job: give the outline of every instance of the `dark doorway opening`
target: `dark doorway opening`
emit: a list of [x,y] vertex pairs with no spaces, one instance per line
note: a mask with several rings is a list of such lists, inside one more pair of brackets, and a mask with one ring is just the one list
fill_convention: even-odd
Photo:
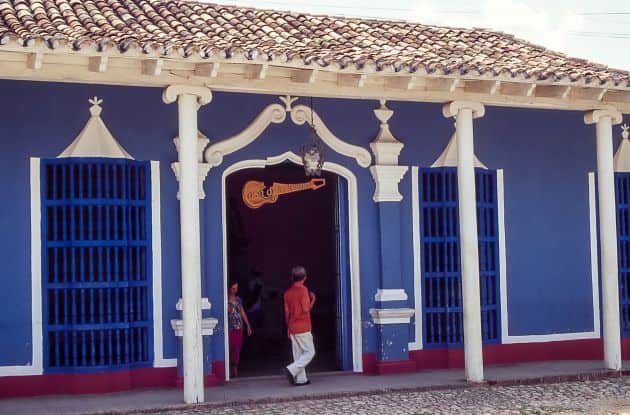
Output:
[[317,302],[311,314],[316,355],[309,368],[310,372],[347,369],[347,359],[340,358],[350,351],[345,334],[350,320],[346,306],[349,302],[348,286],[340,283],[348,278],[346,271],[348,259],[339,253],[345,251],[345,240],[340,246],[340,238],[348,238],[340,232],[339,185],[346,181],[333,173],[321,172],[326,185],[317,189],[308,189],[280,195],[276,201],[257,208],[248,207],[243,198],[243,187],[250,181],[263,182],[267,188],[275,183],[292,184],[309,182],[302,167],[289,163],[279,165],[242,170],[231,174],[226,180],[227,206],[228,280],[239,283],[239,294],[252,324],[253,336],[244,338],[239,368],[239,377],[277,375],[282,373],[282,368],[292,360],[290,341],[287,336],[283,312],[283,293],[290,285],[290,269],[296,265],[305,265],[309,277],[306,285],[317,295]]

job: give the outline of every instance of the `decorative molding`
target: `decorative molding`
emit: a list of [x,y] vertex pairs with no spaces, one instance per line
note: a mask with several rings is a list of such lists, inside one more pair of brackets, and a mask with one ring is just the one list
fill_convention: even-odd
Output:
[[372,158],[369,152],[365,149],[359,146],[353,145],[341,140],[329,130],[316,111],[305,105],[297,105],[291,109],[291,120],[297,125],[303,125],[305,122],[314,127],[318,135],[322,140],[327,145],[336,152],[345,156],[355,159],[358,165],[364,168],[368,167],[372,163]]
[[630,142],[629,137],[630,133],[629,131],[630,127],[626,123],[622,127],[622,138],[616,152],[615,153],[613,162],[614,164],[614,172],[630,172]]
[[374,324],[380,325],[393,324],[409,324],[412,316],[415,314],[415,310],[410,308],[399,308],[383,309],[371,308],[369,312],[373,320]]
[[284,105],[275,103],[268,106],[241,132],[229,138],[216,142],[207,148],[205,152],[205,158],[210,167],[215,167],[221,164],[225,156],[241,149],[254,142],[271,123],[279,124],[285,122],[287,113],[291,113],[291,121],[298,125],[308,124],[315,127],[318,135],[326,145],[338,153],[355,159],[361,167],[368,167],[371,163],[371,155],[366,149],[344,142],[331,132],[316,112],[303,105],[292,107],[295,97],[286,96],[280,98]]
[[[205,199],[206,195],[204,189],[204,182],[210,169],[210,165],[207,163],[203,163],[203,150],[207,147],[209,140],[204,134],[198,131],[197,150],[198,148],[198,191],[199,199]],[[180,181],[180,163],[178,162],[171,163],[171,167],[175,175],[178,182]],[[179,153],[180,140],[178,136],[173,139],[177,152]],[[180,193],[178,189],[176,197],[180,199]]]
[[407,301],[408,297],[404,289],[382,289],[378,288],[376,293],[374,297],[375,301],[380,302],[403,301]]
[[393,115],[393,111],[387,107],[385,100],[380,100],[380,107],[374,110],[374,114],[380,122],[380,128],[376,138],[369,144],[375,156],[375,165],[369,168],[375,183],[375,192],[372,199],[376,202],[398,202],[402,200],[402,196],[398,188],[399,183],[402,178],[408,169],[408,166],[399,166],[398,161],[400,153],[405,145],[394,137],[390,130],[388,122]]
[[485,108],[483,104],[479,102],[465,101],[453,101],[443,105],[443,113],[444,117],[448,118],[452,117],[456,117],[460,110],[464,109],[468,109],[472,111],[473,118],[482,118],[485,114]]
[[398,188],[399,183],[402,179],[408,169],[408,166],[386,165],[375,165],[370,167],[370,171],[374,180],[376,185],[375,192],[373,196],[373,200],[378,203],[383,202],[400,202],[403,197]]
[[[210,310],[211,308],[211,303],[210,303],[208,298],[206,297],[202,297],[201,300],[201,310]],[[176,310],[181,311],[183,311],[183,303],[182,298],[179,298],[176,304]]]
[[380,131],[370,145],[371,149],[375,156],[375,165],[397,165],[399,156],[404,146],[405,145],[394,137],[390,130],[388,122],[393,115],[394,111],[388,108],[385,100],[380,100],[380,107],[372,111],[380,122]]
[[243,130],[239,133],[231,137],[216,142],[208,147],[205,152],[205,157],[206,161],[211,168],[221,164],[225,156],[245,147],[255,141],[271,123],[280,124],[284,122],[286,118],[286,111],[283,105],[275,103],[268,106]]
[[84,127],[78,135],[57,157],[61,158],[70,157],[96,157],[119,158],[134,159],[113,136],[101,118],[102,109],[101,105],[104,101],[96,96],[88,100],[91,105],[89,111],[91,115]]
[[601,109],[589,111],[584,114],[584,124],[593,124],[599,122],[601,118],[606,117],[611,118],[612,125],[620,124],[623,119],[623,114],[619,111],[615,109],[612,108],[608,109]]
[[[440,155],[430,167],[457,167],[457,155],[456,132],[454,132],[451,137],[447,145],[443,151]],[[474,167],[480,168],[487,169],[487,166],[478,159],[476,155],[474,155],[473,164],[474,162]]]
[[[201,321],[201,332],[202,336],[210,336],[214,334],[214,330],[218,323],[218,318],[203,318]],[[183,331],[184,329],[183,320],[179,319],[171,319],[171,326],[173,330],[176,337],[183,337]]]
[[[358,211],[358,185],[356,176],[347,168],[333,162],[324,162],[322,170],[334,173],[342,177],[347,181],[348,189],[348,224],[350,280],[351,312],[352,316],[351,327],[353,372],[363,372],[362,354],[363,350],[362,331],[360,273],[360,247]],[[289,160],[298,165],[302,165],[301,157],[290,151],[264,159],[245,160],[237,162],[226,168],[222,174],[222,224],[223,246],[223,293],[227,292],[227,230],[226,209],[227,203],[225,190],[227,177],[237,171],[250,168],[264,168],[265,166],[279,164]],[[224,326],[227,326],[227,296],[224,294]],[[229,355],[228,337],[224,335],[224,344],[225,356]],[[226,364],[226,379],[230,378],[229,368]]]
[[184,94],[193,95],[197,96],[197,101],[199,106],[205,105],[211,102],[212,98],[212,93],[210,89],[206,87],[187,85],[171,85],[164,89],[162,97],[164,102],[168,104],[172,103],[176,101],[180,95]]

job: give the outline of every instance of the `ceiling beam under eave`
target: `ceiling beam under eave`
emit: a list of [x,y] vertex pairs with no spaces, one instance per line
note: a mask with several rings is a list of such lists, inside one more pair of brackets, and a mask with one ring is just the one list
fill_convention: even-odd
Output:
[[[565,99],[544,97],[526,93],[534,90],[533,84],[503,81],[495,95],[466,93],[463,87],[456,87],[454,91],[426,89],[426,81],[440,82],[452,89],[453,81],[447,78],[448,84],[440,78],[417,75],[416,85],[411,89],[401,89],[385,88],[385,78],[400,75],[382,74],[369,74],[362,87],[347,85],[339,85],[336,71],[320,71],[313,83],[296,83],[291,80],[291,71],[298,68],[291,68],[270,66],[266,78],[261,80],[248,80],[243,77],[245,63],[221,63],[221,69],[214,78],[195,76],[195,64],[168,60],[168,70],[162,70],[159,75],[147,76],[140,71],[140,60],[110,57],[106,72],[92,72],[88,70],[87,57],[71,55],[61,59],[57,56],[49,61],[39,70],[32,70],[25,67],[26,53],[7,52],[0,49],[0,79],[58,82],[163,88],[168,85],[179,84],[209,87],[216,91],[260,94],[306,96],[348,99],[390,100],[441,103],[456,100],[471,100],[481,102],[488,106],[553,109],[582,111],[613,106],[623,113],[630,114],[630,104],[622,87],[609,90],[603,101],[577,99],[570,96]],[[505,93],[516,86],[510,84],[518,84],[521,92],[518,96]],[[615,94],[620,89],[623,93]]]
[[143,75],[155,76],[159,76],[161,74],[162,70],[163,63],[163,59],[146,59],[142,60],[141,67],[141,71]]
[[317,75],[318,71],[314,69],[294,69],[291,74],[291,81],[297,83],[302,83],[311,84],[315,82]]
[[416,82],[417,78],[416,76],[388,76],[384,78],[384,87],[390,89],[394,89],[411,90],[414,86]]
[[194,75],[200,77],[207,77],[214,78],[218,75],[220,67],[220,63],[197,63],[194,68]]
[[101,55],[97,56],[89,57],[88,64],[88,70],[91,72],[105,72],[107,69],[108,59],[108,55]]
[[[604,97],[604,102],[613,104],[617,107],[619,103],[624,104],[630,104],[630,91],[616,91],[608,90]],[[625,111],[626,113],[630,113],[630,111]]]
[[261,80],[266,78],[268,69],[268,64],[245,64],[244,74],[245,78],[251,80]]
[[498,91],[501,85],[501,81],[495,80],[466,80],[465,82],[464,91],[472,93],[480,93],[492,95],[495,95]]
[[576,99],[581,99],[601,101],[603,97],[607,90],[606,88],[584,87],[573,87],[569,97]]
[[462,82],[459,78],[425,78],[425,89],[428,91],[454,92]]
[[26,64],[28,69],[37,70],[41,69],[43,65],[43,61],[44,55],[42,52],[35,52],[33,53],[28,53],[27,56]]
[[364,74],[349,74],[339,73],[337,76],[337,85],[341,87],[351,87],[360,88],[365,85],[366,75]]
[[534,95],[536,88],[536,83],[504,82],[501,83],[498,93],[504,95],[509,96],[530,97]]
[[572,90],[572,86],[562,85],[537,85],[535,93],[537,97],[552,98],[563,99],[567,99]]

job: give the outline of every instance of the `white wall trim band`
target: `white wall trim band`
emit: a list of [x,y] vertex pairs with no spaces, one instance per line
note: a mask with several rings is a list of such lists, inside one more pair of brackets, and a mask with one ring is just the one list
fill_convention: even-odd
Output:
[[382,289],[378,288],[376,293],[374,297],[375,301],[380,302],[403,301],[407,301],[408,297],[404,289]]
[[373,320],[374,324],[380,325],[393,324],[409,324],[411,319],[415,312],[415,310],[410,308],[397,308],[381,309],[371,308],[369,312]]
[[163,339],[162,290],[162,263],[161,230],[161,206],[160,165],[160,161],[151,161],[151,214],[152,250],[153,255],[152,262],[152,267],[153,279],[152,283],[153,305],[153,335],[154,357],[153,367],[177,367],[177,359],[165,359],[163,355]]
[[31,320],[32,354],[30,362],[26,365],[4,366],[0,366],[0,376],[14,376],[41,375],[43,372],[43,344],[42,321],[41,284],[41,207],[40,158],[30,158],[30,216],[31,238],[31,253],[30,257],[31,267]]
[[411,192],[412,214],[412,241],[413,251],[414,305],[415,313],[414,317],[415,337],[415,341],[409,343],[409,351],[423,349],[423,331],[422,300],[421,262],[420,225],[419,186],[419,166],[411,166]]

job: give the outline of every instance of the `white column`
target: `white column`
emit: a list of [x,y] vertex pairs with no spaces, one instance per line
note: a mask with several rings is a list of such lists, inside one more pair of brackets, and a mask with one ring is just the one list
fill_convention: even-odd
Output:
[[180,216],[182,292],[184,402],[189,403],[199,403],[204,401],[203,345],[202,338],[200,240],[198,175],[197,124],[197,111],[200,106],[211,101],[210,89],[200,87],[170,86],[164,91],[163,98],[166,103],[178,102],[178,119],[180,143],[178,160],[180,171]]
[[466,379],[471,382],[480,382],[484,381],[483,366],[481,314],[480,305],[478,239],[477,226],[474,156],[473,118],[483,117],[485,109],[483,105],[479,103],[455,101],[444,105],[443,109],[444,117],[456,117],[457,166],[460,234],[460,250],[462,283],[464,338],[465,366]]
[[619,305],[616,213],[613,159],[612,125],[621,123],[622,117],[620,112],[613,110],[595,110],[585,113],[584,120],[586,124],[596,124],[597,172],[598,181],[599,227],[601,258],[602,303],[604,348],[604,359],[606,368],[614,370],[620,370],[622,365],[621,348],[620,310]]

